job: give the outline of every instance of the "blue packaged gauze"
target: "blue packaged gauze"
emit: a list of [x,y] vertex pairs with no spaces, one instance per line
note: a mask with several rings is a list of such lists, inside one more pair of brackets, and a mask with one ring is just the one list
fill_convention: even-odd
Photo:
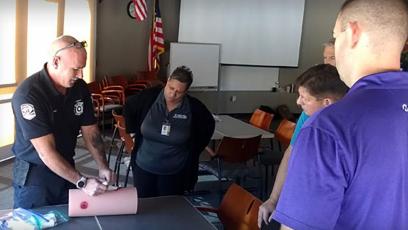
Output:
[[51,211],[45,214],[40,214],[33,211],[28,210],[21,208],[17,208],[6,216],[1,218],[2,223],[1,224],[1,229],[44,229],[48,228],[53,227],[61,223],[69,221],[67,217],[59,212],[55,211]]

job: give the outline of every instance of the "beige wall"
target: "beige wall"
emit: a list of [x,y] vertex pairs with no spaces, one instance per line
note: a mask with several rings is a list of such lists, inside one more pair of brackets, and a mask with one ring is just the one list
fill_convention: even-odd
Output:
[[[97,36],[97,57],[96,76],[98,79],[105,74],[111,75],[120,74],[131,75],[141,70],[146,70],[147,66],[147,56],[148,42],[152,20],[152,1],[147,0],[149,13],[148,18],[142,22],[137,22],[127,15],[127,5],[130,0],[102,0],[98,5]],[[163,0],[159,2],[162,15],[166,49],[167,51],[170,42],[177,41],[178,34],[179,12],[180,0]],[[163,56],[162,63],[168,63],[168,51]]]
[[285,85],[289,83],[293,83],[300,74],[315,64],[322,63],[323,59],[322,60],[323,44],[330,38],[332,38],[332,30],[334,26],[338,11],[344,1],[342,0],[306,0],[305,10],[300,51],[299,62],[298,68],[280,68],[279,78],[281,85]]
[[[104,74],[112,75],[117,74],[131,75],[139,70],[145,70],[146,66],[148,38],[151,25],[151,5],[149,5],[150,12],[148,20],[144,22],[136,22],[127,16],[126,9],[129,0],[103,0],[98,6],[97,45],[97,65],[96,73],[98,79]],[[344,0],[306,0],[299,64],[298,68],[280,68],[279,79],[282,86],[294,81],[298,75],[311,66],[322,62],[322,44],[332,36],[332,28],[335,22],[336,15],[341,5]],[[295,103],[296,96],[289,95],[282,100],[282,95],[266,92],[242,91],[236,92],[231,91],[219,94],[217,98],[213,92],[205,93],[193,93],[203,100],[214,112],[233,113],[248,113],[261,104],[274,106],[283,103],[287,103],[294,112],[300,112]],[[180,0],[160,0],[160,7],[163,20],[167,51],[170,42],[177,41],[178,32]],[[163,57],[162,66],[168,64],[168,52]],[[238,95],[238,100],[234,103],[230,102],[230,96]],[[165,76],[165,67],[162,67],[161,76]],[[150,4],[154,1],[146,1]]]

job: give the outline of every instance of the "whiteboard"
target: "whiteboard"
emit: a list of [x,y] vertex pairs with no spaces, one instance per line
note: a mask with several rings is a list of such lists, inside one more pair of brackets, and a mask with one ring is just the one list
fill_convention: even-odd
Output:
[[220,44],[196,43],[176,43],[174,42],[170,44],[170,64],[169,75],[179,66],[185,65],[191,69],[193,73],[193,82],[191,86],[193,88],[198,88],[217,89],[218,85],[218,81],[220,56]]

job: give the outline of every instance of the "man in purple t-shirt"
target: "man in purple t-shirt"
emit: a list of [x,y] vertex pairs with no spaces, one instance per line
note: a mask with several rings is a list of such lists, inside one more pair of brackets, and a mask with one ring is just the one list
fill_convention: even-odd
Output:
[[408,73],[400,71],[400,55],[408,34],[408,9],[407,2],[403,0],[352,0],[345,2],[338,15],[333,34],[336,39],[335,52],[337,67],[342,79],[351,89],[342,100],[328,107],[309,119],[301,131],[293,148],[293,153],[289,163],[288,175],[273,218],[282,224],[283,228],[306,229],[408,229],[408,115]]

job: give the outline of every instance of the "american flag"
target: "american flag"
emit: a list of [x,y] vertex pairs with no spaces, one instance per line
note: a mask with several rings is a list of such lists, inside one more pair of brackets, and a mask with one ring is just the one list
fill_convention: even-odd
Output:
[[150,35],[148,51],[148,70],[150,71],[154,71],[158,69],[159,67],[159,55],[163,53],[164,53],[165,49],[164,44],[164,38],[162,21],[159,6],[159,0],[155,0],[154,3],[154,13],[151,33]]
[[137,21],[142,21],[147,18],[147,9],[146,0],[132,0],[134,4],[135,10],[135,17]]

